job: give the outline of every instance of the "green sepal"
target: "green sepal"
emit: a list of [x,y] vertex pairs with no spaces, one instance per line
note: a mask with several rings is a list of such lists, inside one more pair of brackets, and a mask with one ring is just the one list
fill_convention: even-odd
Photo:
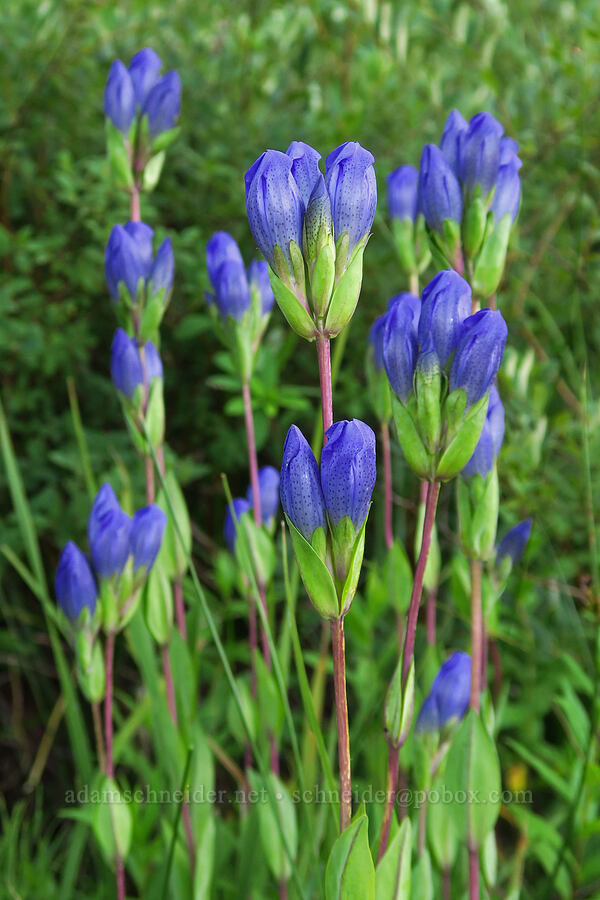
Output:
[[413,221],[409,218],[397,219],[392,219],[392,232],[396,249],[399,257],[400,262],[405,274],[409,277],[415,274],[418,270],[418,266],[416,256],[414,234],[415,230]]
[[316,326],[308,311],[298,298],[273,270],[269,267],[269,278],[278,306],[292,329],[300,336],[310,341],[314,340],[316,335]]
[[512,218],[508,211],[499,222],[486,240],[476,261],[473,274],[472,285],[473,293],[486,300],[496,291],[501,280],[504,269],[509,238],[512,226]]
[[311,602],[319,614],[326,619],[337,619],[339,615],[338,599],[332,575],[320,556],[293,524],[286,515],[286,520],[288,525],[301,577]]
[[163,392],[163,378],[154,377],[150,385],[149,390],[148,402],[145,417],[145,423],[149,439],[154,448],[158,447],[164,442],[165,420],[165,412]]
[[443,221],[442,228],[442,237],[445,253],[450,262],[452,268],[462,273],[464,266],[461,248],[461,228],[460,223],[453,219],[447,218]]
[[321,559],[325,562],[327,557],[327,539],[325,530],[321,525],[314,530],[310,543],[312,547]]
[[470,408],[455,436],[446,448],[437,466],[436,479],[442,481],[447,481],[456,476],[464,467],[472,455],[479,440],[487,411],[489,399],[489,392]]
[[165,152],[161,151],[151,156],[149,160],[145,164],[142,176],[142,186],[144,191],[148,193],[152,192],[158,183],[164,164],[166,156]]
[[165,297],[165,289],[163,288],[148,298],[141,314],[138,337],[139,343],[143,345],[149,340],[156,341],[160,325],[162,321],[167,304],[168,298]]
[[336,268],[336,273],[335,278],[337,283],[341,277],[347,266],[349,243],[349,232],[344,232],[338,239],[335,246]]
[[[188,557],[191,552],[192,544],[192,538],[190,518],[185,499],[174,472],[170,470],[165,474],[166,494],[162,487],[157,496],[156,502],[167,515],[167,521],[157,561],[171,580],[183,577],[188,567]],[[167,502],[167,495],[171,503]]]
[[99,791],[100,801],[93,804],[92,828],[105,857],[109,862],[113,863],[117,854],[122,861],[126,859],[130,848],[132,831],[132,820],[130,808],[124,799],[115,780],[104,775],[99,784]]
[[375,878],[376,896],[377,900],[410,900],[411,894],[411,866],[412,840],[411,823],[409,818],[405,818],[390,843],[376,869]]
[[441,403],[441,390],[442,380],[441,371],[437,365],[431,372],[425,373],[417,367],[415,375],[415,392],[417,400],[417,415],[420,433],[423,437],[425,445],[430,452],[434,453],[438,450],[441,437],[442,426]]
[[315,315],[320,318],[325,316],[331,299],[335,278],[335,254],[333,246],[328,243],[322,247],[317,257],[311,277],[311,295],[312,307]]
[[361,570],[364,551],[365,534],[368,517],[368,512],[365,520],[356,538],[350,558],[347,575],[342,590],[340,601],[340,615],[342,616],[346,614],[350,607],[354,598],[358,584]]
[[117,629],[119,621],[119,615],[118,602],[113,583],[114,579],[99,578],[99,596],[98,598],[102,615],[102,626],[106,633]]
[[481,189],[479,188],[478,192],[467,202],[463,217],[462,228],[462,242],[464,251],[467,258],[473,259],[479,251],[483,241],[486,228],[486,222],[487,212],[485,204],[481,196]]
[[414,420],[409,411],[392,392],[392,413],[396,428],[399,442],[409,466],[422,478],[429,479],[433,465],[433,460],[424,445]]
[[352,522],[349,516],[344,516],[334,528],[330,522],[330,529],[332,536],[332,558],[335,576],[339,582],[344,582],[347,575],[352,554],[356,539],[356,531]]
[[292,274],[294,282],[301,295],[306,296],[306,282],[305,263],[301,248],[295,241],[290,241],[289,248],[289,252],[291,260]]
[[359,299],[362,282],[363,255],[366,244],[363,239],[356,247],[348,266],[338,280],[328,307],[325,323],[325,331],[331,338],[339,334],[351,319]]
[[110,170],[116,186],[123,189],[131,189],[134,185],[134,178],[132,170],[129,151],[126,138],[120,130],[115,127],[108,117],[106,123],[107,147],[108,162]]
[[233,340],[236,366],[242,381],[246,381],[250,379],[253,368],[254,357],[252,328],[250,326],[250,315],[247,311],[240,321],[232,321]]
[[83,671],[87,670],[91,664],[94,642],[94,636],[88,628],[80,628],[76,635],[75,646],[77,661],[80,668]]
[[173,622],[173,599],[170,582],[165,571],[157,559],[148,576],[143,592],[142,607],[145,622],[154,640],[161,646],[167,644],[169,639]]
[[334,843],[327,864],[325,876],[325,890],[326,900],[375,900],[375,871],[369,847],[368,832],[368,820],[363,803],[350,823]]
[[151,149],[152,154],[156,154],[168,148],[177,138],[181,130],[180,126],[175,126],[175,127],[159,134],[152,140]]
[[445,425],[445,435],[446,443],[449,444],[455,436],[463,420],[466,407],[466,392],[464,388],[457,388],[446,396],[443,411],[443,418]]
[[85,668],[82,664],[81,658],[78,659],[78,671],[80,684],[83,692],[90,703],[98,703],[104,698],[106,690],[106,684],[104,658],[101,644],[99,640],[96,640],[91,647],[91,656]]
[[387,740],[395,747],[403,746],[408,736],[412,722],[414,710],[415,678],[414,657],[411,661],[407,679],[406,690],[402,691],[402,658],[397,665],[386,695],[384,711],[384,728]]

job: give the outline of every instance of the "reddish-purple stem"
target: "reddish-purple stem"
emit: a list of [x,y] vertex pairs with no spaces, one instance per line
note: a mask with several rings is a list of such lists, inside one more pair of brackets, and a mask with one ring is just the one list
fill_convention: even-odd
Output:
[[477,848],[469,845],[469,900],[479,900],[480,895],[479,890],[479,856]]
[[345,660],[345,643],[343,618],[331,620],[332,648],[334,675],[334,688],[336,708],[338,744],[339,774],[340,790],[340,832],[344,831],[350,821],[352,813],[351,776],[348,712],[346,689]]
[[326,432],[333,423],[332,392],[331,366],[330,355],[330,339],[322,334],[317,334],[316,340],[320,382],[322,411],[323,431],[323,444],[327,443]]
[[387,782],[386,805],[382,823],[379,848],[377,861],[379,862],[383,856],[387,847],[389,837],[389,833],[394,809],[397,790],[399,769],[399,748],[390,743],[388,747],[388,765]]
[[386,421],[381,424],[381,434],[384,476],[384,506],[385,538],[386,546],[389,551],[393,545],[393,503],[392,480],[391,457],[391,451],[389,431],[389,427]]
[[131,190],[130,199],[130,220],[133,222],[139,222],[141,218],[139,189],[136,184]]
[[471,691],[470,698],[470,707],[479,713],[480,705],[481,673],[482,638],[481,580],[482,572],[482,563],[477,560],[470,560],[471,586],[471,615],[472,649],[471,657],[472,661]]

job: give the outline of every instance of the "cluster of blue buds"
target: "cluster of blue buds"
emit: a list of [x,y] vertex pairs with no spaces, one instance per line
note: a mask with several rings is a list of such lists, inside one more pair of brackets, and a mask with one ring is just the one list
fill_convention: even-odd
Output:
[[519,146],[512,138],[504,137],[504,128],[489,112],[475,114],[468,123],[457,110],[452,110],[445,124],[439,146],[432,144],[424,146],[419,170],[418,205],[426,220],[433,254],[440,265],[454,267],[461,275],[467,266],[472,275],[472,285],[477,294],[488,298],[497,289],[503,270],[510,231],[519,211],[521,196]]
[[148,452],[144,433],[144,425],[153,447],[159,446],[164,441],[165,416],[163,390],[163,367],[159,353],[154,343],[150,339],[141,346],[136,337],[130,337],[123,329],[118,328],[112,341],[110,368],[113,384],[121,396],[125,416],[131,435],[140,451]]
[[59,606],[72,622],[78,623],[82,612],[86,609],[92,618],[97,608],[98,584],[100,589],[102,622],[106,628],[114,628],[121,624],[120,618],[126,605],[130,614],[130,605],[136,597],[159,552],[167,519],[165,513],[156,505],[145,506],[130,517],[123,511],[111,486],[106,482],[99,491],[94,501],[88,522],[88,537],[91,553],[91,565],[86,557],[72,541],[68,543],[61,554],[56,575],[56,592]]
[[251,372],[254,357],[274,303],[274,297],[268,274],[268,264],[264,261],[253,260],[246,270],[238,244],[228,232],[218,231],[213,234],[206,247],[207,271],[214,293],[206,292],[207,303],[219,312],[218,325],[224,341],[228,344],[232,333],[242,377],[247,377]]
[[416,733],[424,733],[439,732],[443,729],[461,721],[467,711],[469,704],[471,685],[471,672],[472,664],[469,654],[462,652],[455,652],[441,667],[433,682],[430,692],[423,703],[415,727]]
[[425,236],[424,223],[419,194],[419,172],[413,165],[401,165],[386,177],[388,206],[392,227],[392,231],[401,264],[405,273],[412,282],[417,281],[419,275],[427,266],[430,260],[430,255]]
[[247,172],[245,178],[247,212],[251,230],[257,245],[269,264],[271,284],[278,304],[292,328],[305,339],[312,340],[320,333],[332,338],[341,331],[351,318],[357,303],[362,280],[362,258],[375,214],[377,194],[373,155],[356,142],[346,142],[327,156],[324,176],[319,167],[320,153],[302,141],[293,141],[285,153],[275,150],[264,151]]
[[302,578],[313,605],[324,618],[339,618],[348,611],[356,590],[364,548],[364,533],[376,477],[375,434],[364,422],[356,420],[336,422],[328,429],[319,467],[310,446],[297,425],[290,426],[284,445],[280,487],[281,502],[288,523]]
[[508,329],[500,312],[488,308],[471,315],[471,289],[468,283],[454,271],[450,269],[439,272],[425,288],[420,299],[406,292],[391,299],[386,314],[376,321],[371,333],[374,366],[383,365],[393,392],[392,409],[400,441],[408,462],[422,478],[446,481],[455,476],[470,460],[480,438],[487,411],[489,393],[494,383],[503,355]]
[[[258,470],[258,478],[261,516],[262,522],[268,530],[272,529],[279,505],[279,497],[280,475],[277,469],[272,466],[265,466]],[[249,486],[245,498],[239,497],[234,499],[232,503],[233,510],[228,506],[225,518],[224,531],[225,540],[231,552],[235,553],[237,530],[243,515],[253,511],[253,496],[252,487]]]

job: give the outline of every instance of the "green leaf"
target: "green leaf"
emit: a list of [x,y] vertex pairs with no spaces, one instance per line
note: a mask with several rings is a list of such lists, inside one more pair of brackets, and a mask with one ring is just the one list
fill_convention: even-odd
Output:
[[107,150],[109,167],[116,186],[119,188],[130,189],[134,186],[134,180],[128,151],[125,138],[121,131],[116,128],[111,121],[107,117],[106,122]]
[[410,900],[411,892],[411,860],[412,844],[411,823],[407,817],[402,823],[377,867],[375,878],[375,893],[377,900]]
[[403,544],[395,540],[386,557],[383,569],[383,578],[387,587],[389,599],[399,613],[406,613],[409,607],[413,584],[412,568]]
[[481,847],[488,834],[494,827],[500,807],[501,785],[500,768],[496,750],[478,714],[471,708],[454,736],[447,758],[444,782],[452,797],[450,804],[459,833],[463,841]]
[[287,521],[301,577],[311,602],[319,614],[326,619],[334,619],[339,617],[339,608],[337,595],[331,572],[312,547],[286,516]]
[[196,840],[196,866],[194,874],[193,900],[209,900],[211,893],[211,888],[214,866],[216,832],[215,819],[211,814],[203,824]]
[[471,542],[472,558],[482,560],[489,560],[494,553],[497,528],[499,504],[499,488],[497,468],[495,461],[493,467],[486,477],[482,496],[474,506],[470,532]]
[[[289,878],[291,873],[290,858],[295,861],[298,849],[298,839],[295,807],[287,789],[281,780],[273,773],[269,774],[271,792],[256,772],[250,772],[252,790],[258,792],[258,812],[260,835],[265,859],[274,877],[278,881]],[[286,854],[285,844],[289,850]]]
[[343,587],[340,606],[342,616],[346,613],[350,607],[354,598],[360,576],[364,552],[365,532],[368,518],[368,514],[355,541],[348,569],[348,573]]
[[355,251],[349,266],[339,279],[328,307],[325,324],[325,331],[331,338],[339,334],[351,319],[357,304],[362,284],[362,270],[364,249],[364,245]]
[[310,341],[315,340],[316,332],[315,324],[309,313],[301,302],[295,295],[269,267],[269,278],[277,304],[291,327],[297,334]]
[[475,264],[472,282],[472,287],[475,294],[485,299],[491,296],[497,289],[503,274],[509,238],[512,225],[512,218],[510,213],[506,213],[486,240]]
[[113,862],[117,851],[122,860],[126,860],[130,847],[132,828],[131,810],[124,800],[116,782],[111,778],[103,777],[99,786],[100,801],[93,804],[92,826],[96,837],[107,860]]
[[[191,552],[192,542],[191,524],[185,499],[174,472],[170,469],[165,475],[166,487],[174,514],[170,513],[164,490],[161,488],[157,496],[156,502],[167,516],[167,522],[157,562],[162,566],[169,579],[182,578],[187,569],[187,555]],[[181,536],[181,541],[178,536],[178,531]]]
[[165,151],[161,151],[152,156],[145,165],[142,178],[144,191],[148,192],[152,192],[158,183],[166,157]]
[[142,606],[144,618],[151,635],[159,645],[165,645],[168,641],[173,622],[173,601],[171,587],[167,576],[158,559],[152,568],[148,577],[143,591]]
[[432,870],[430,857],[427,849],[424,849],[419,858],[412,872],[412,888],[411,895],[414,900],[434,900]]
[[405,692],[402,691],[402,658],[397,665],[386,695],[384,711],[384,725],[386,736],[396,746],[402,745],[408,735],[412,721],[414,708],[415,670],[413,658],[410,665]]
[[439,868],[443,870],[452,868],[456,860],[460,844],[460,836],[456,825],[454,813],[451,804],[445,801],[444,792],[447,788],[443,776],[438,775],[431,788],[429,800],[427,807],[427,831],[428,845]]
[[479,439],[487,411],[489,396],[489,392],[475,404],[468,412],[456,435],[451,441],[442,455],[437,467],[436,478],[442,481],[447,481],[456,476],[464,467],[472,455]]
[[363,804],[348,826],[335,842],[331,851],[327,865],[325,877],[325,886],[326,900],[375,900],[375,871],[368,841],[368,821]]

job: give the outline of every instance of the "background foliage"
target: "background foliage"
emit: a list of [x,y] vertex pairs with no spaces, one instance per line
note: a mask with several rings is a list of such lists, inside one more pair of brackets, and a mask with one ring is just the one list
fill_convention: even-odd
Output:
[[[131,450],[108,374],[108,355],[114,321],[103,277],[103,250],[111,225],[128,217],[125,194],[116,203],[104,156],[102,93],[110,61],[150,44],[183,78],[182,130],[156,194],[144,200],[143,218],[173,239],[177,270],[174,294],[163,328],[168,437],[196,526],[195,552],[202,578],[211,588],[234,660],[236,607],[222,604],[227,565],[211,569],[225,505],[218,473],[227,471],[234,492],[245,492],[247,478],[238,387],[213,337],[204,301],[206,241],[218,227],[232,231],[248,260],[254,251],[245,216],[243,173],[264,147],[285,148],[291,139],[303,139],[326,153],[344,140],[357,139],[374,153],[381,201],[366,256],[362,298],[353,320],[335,395],[336,416],[370,419],[363,370],[366,331],[391,295],[404,288],[388,231],[384,175],[402,162],[418,163],[422,143],[437,140],[448,110],[456,105],[466,117],[488,108],[521,143],[524,202],[498,302],[509,325],[509,347],[501,379],[507,403],[507,439],[500,458],[502,530],[530,515],[535,525],[525,572],[505,596],[500,635],[503,666],[512,696],[499,745],[503,768],[533,789],[535,802],[525,831],[528,892],[554,863],[557,844],[543,827],[576,829],[570,810],[589,736],[594,662],[590,650],[599,597],[594,505],[599,475],[598,349],[600,128],[600,28],[595,1],[548,0],[535,6],[513,2],[300,2],[137,2],[5,0],[0,10],[4,50],[0,81],[0,381],[5,408],[48,572],[54,571],[59,549],[69,537],[82,538],[89,505],[69,407],[66,378],[74,378],[95,472],[142,496],[140,467]],[[58,687],[39,603],[1,558],[2,760],[0,775],[7,825],[0,849],[3,867],[23,897],[54,896],[71,827],[55,822],[73,773],[67,730],[58,725],[40,788],[25,796],[22,789],[57,700]],[[292,337],[276,310],[254,386],[260,461],[278,466],[284,436],[291,421],[310,431],[318,395],[314,348]],[[349,674],[357,773],[365,782],[382,776],[385,748],[380,734],[381,698],[394,663],[377,667],[387,622],[380,606],[358,602],[347,624],[354,655]],[[442,644],[465,644],[467,631],[443,606],[451,594],[460,610],[459,579],[448,570],[440,599]],[[578,840],[578,879],[590,892],[600,879],[597,827]],[[23,551],[4,473],[0,470],[0,544]],[[412,541],[415,495],[399,454],[394,461],[397,492],[409,498],[396,523]],[[102,896],[101,868],[88,861],[74,879],[84,896]],[[381,504],[376,504],[370,529],[370,559],[376,559],[382,542]],[[515,852],[518,823],[509,814],[499,826],[508,858]],[[310,610],[299,610],[305,644],[318,648],[318,627]],[[206,697],[206,729],[219,722],[219,696]],[[449,535],[454,516],[450,495],[441,506],[441,532]],[[207,635],[199,680],[217,663]],[[135,683],[136,671],[124,653],[121,684]],[[535,748],[543,764],[528,759],[522,748]]]

